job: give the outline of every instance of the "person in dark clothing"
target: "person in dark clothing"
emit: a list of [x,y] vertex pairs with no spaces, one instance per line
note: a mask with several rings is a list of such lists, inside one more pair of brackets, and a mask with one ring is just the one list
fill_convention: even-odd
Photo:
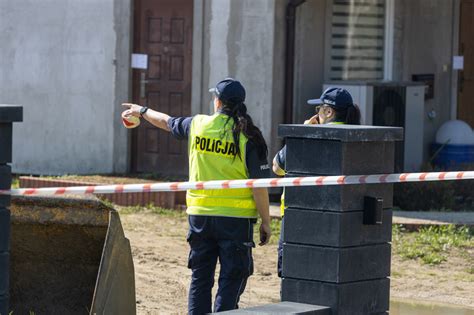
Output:
[[[342,88],[330,87],[324,91],[319,99],[311,99],[306,102],[311,105],[316,105],[316,114],[304,122],[304,124],[347,124],[360,125],[360,112],[358,106],[353,103],[352,97],[348,91]],[[277,266],[278,274],[281,278],[282,270],[282,260],[284,229],[284,212],[285,208],[284,199],[284,192],[283,192],[280,205],[282,219],[281,224],[280,236],[278,248],[278,261]],[[272,169],[275,174],[279,176],[285,176],[286,154],[286,145],[274,156]]]
[[[221,266],[219,278],[219,285],[214,304],[214,312],[236,309],[241,295],[245,289],[248,277],[253,273],[252,247],[255,247],[253,239],[253,226],[259,214],[262,221],[259,231],[260,235],[260,245],[267,244],[271,236],[268,193],[266,188],[206,190],[202,189],[187,190],[187,207],[189,230],[187,239],[190,246],[188,266],[192,271],[192,278],[189,292],[188,309],[189,314],[204,314],[212,312],[212,298],[211,294],[218,259]],[[227,180],[268,177],[267,146],[260,130],[254,125],[245,105],[245,90],[239,81],[229,78],[221,81],[212,89],[215,113],[211,115],[198,115],[191,117],[174,117],[134,104],[124,103],[132,115],[143,118],[156,126],[169,132],[178,139],[188,139],[189,167],[189,180],[196,182],[214,180]]]

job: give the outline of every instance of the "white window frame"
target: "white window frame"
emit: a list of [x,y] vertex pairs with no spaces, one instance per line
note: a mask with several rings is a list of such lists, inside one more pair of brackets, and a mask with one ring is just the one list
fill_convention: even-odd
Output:
[[[395,0],[386,0],[385,12],[384,47],[383,80],[393,80],[393,64],[394,42],[394,27],[395,5]],[[330,50],[331,42],[331,33],[332,23],[331,23],[333,7],[333,0],[326,0],[326,23],[325,44],[325,55],[324,59],[325,61],[324,74],[325,82],[329,82],[330,72],[329,66],[331,57],[331,48]]]

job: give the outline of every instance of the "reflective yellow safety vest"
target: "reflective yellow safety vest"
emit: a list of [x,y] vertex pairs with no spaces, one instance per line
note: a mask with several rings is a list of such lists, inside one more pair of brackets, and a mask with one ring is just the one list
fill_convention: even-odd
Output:
[[[188,147],[189,153],[189,181],[229,180],[249,178],[246,163],[246,144],[248,140],[245,135],[240,134],[239,144],[241,159],[237,154],[232,135],[232,127],[234,123],[232,119],[225,125],[229,116],[219,113],[212,115],[197,115],[192,120]],[[203,215],[245,218],[257,218],[257,211],[251,188],[239,189],[201,190],[187,190],[187,213],[191,215]]]
[[[281,217],[285,216],[284,215],[285,207],[285,190],[283,190],[283,192],[281,196],[281,200],[280,209]],[[343,122],[331,122],[327,124],[338,125],[346,124]]]

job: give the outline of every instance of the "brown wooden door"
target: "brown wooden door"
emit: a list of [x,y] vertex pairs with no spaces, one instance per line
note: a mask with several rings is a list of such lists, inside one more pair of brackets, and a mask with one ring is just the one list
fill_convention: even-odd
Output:
[[[148,70],[133,69],[133,102],[146,105],[151,108],[168,114],[172,116],[189,116],[191,99],[193,0],[136,0],[134,12],[134,53],[148,54]],[[171,176],[185,176],[188,170],[187,159],[187,141],[179,141],[173,138],[168,132],[160,130],[142,119],[142,124],[134,131],[132,147],[132,170],[137,172],[156,173]],[[139,83],[143,78],[145,83]],[[140,84],[144,86],[140,91]]]
[[466,122],[474,129],[474,0],[461,0],[461,7],[460,30],[460,55],[464,56],[464,69],[460,71],[459,75],[458,88],[459,92],[458,97],[458,116],[457,118]]

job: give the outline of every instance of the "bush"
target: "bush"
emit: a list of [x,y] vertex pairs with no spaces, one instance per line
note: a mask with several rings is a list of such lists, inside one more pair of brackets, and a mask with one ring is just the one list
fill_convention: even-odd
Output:
[[424,211],[435,210],[442,210],[447,211],[455,209],[456,204],[455,199],[456,193],[452,182],[421,182],[417,183],[411,183],[395,184],[394,189],[394,205],[405,210],[420,210]]
[[[474,210],[474,180],[459,180],[457,181],[429,182],[399,183],[394,185],[394,205],[404,210],[418,210],[427,211],[431,210],[446,211],[459,211]],[[474,164],[463,165],[458,167],[459,170],[474,170]],[[435,172],[444,171],[428,166],[423,167],[423,172]]]

